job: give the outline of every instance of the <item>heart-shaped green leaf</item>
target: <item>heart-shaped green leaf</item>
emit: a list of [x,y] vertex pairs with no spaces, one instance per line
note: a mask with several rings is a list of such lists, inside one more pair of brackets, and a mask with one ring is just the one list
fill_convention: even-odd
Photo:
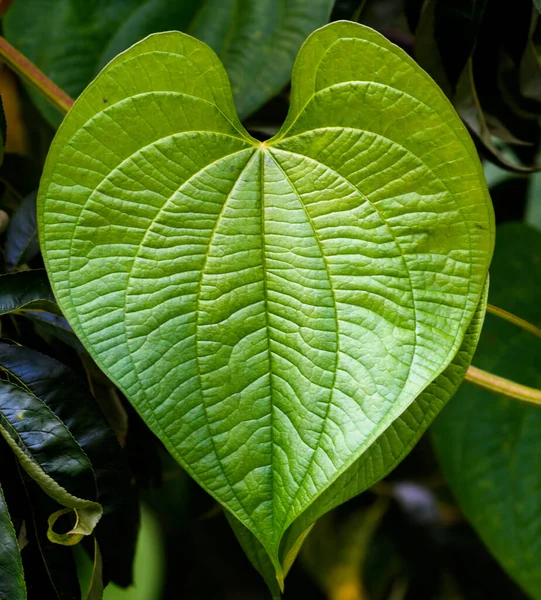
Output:
[[72,327],[99,364],[119,386],[179,462],[261,541],[279,569],[279,543],[286,528],[385,432],[455,357],[480,299],[493,246],[493,214],[476,151],[456,114],[437,86],[404,53],[372,30],[341,21],[317,31],[305,43],[294,66],[291,109],[279,134],[263,144],[249,136],[238,121],[224,68],[211,50],[202,43],[178,32],[151,36],[113,60],[83,94],[62,125],[50,151],[40,189],[38,211],[42,248],[56,296]]

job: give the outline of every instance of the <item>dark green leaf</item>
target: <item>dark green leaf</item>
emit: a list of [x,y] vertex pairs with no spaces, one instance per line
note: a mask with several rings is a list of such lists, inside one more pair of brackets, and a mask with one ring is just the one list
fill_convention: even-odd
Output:
[[90,460],[96,479],[98,493],[97,500],[103,507],[103,515],[95,531],[102,552],[106,579],[111,579],[121,585],[129,585],[131,581],[131,571],[138,526],[138,501],[137,494],[130,481],[130,475],[124,456],[115,436],[95,400],[77,374],[56,360],[24,347],[0,342],[0,366],[43,402],[64,423]]
[[[470,60],[460,79],[454,101],[457,111],[480,146],[481,152],[495,164],[504,169],[518,173],[533,173],[539,168],[532,165],[522,165],[511,158],[503,145],[493,139],[495,121],[492,117],[492,131],[487,120],[491,117],[484,110],[479,101],[478,93],[476,88]],[[502,124],[498,123],[497,128],[500,134],[512,142],[517,142]]]
[[[534,598],[541,598],[541,544],[541,472],[539,465],[541,454],[541,408],[511,400],[466,383],[435,422],[433,430],[436,450],[447,479],[463,510],[486,544],[507,571]],[[541,286],[541,233],[520,224],[510,224],[498,228],[498,240],[491,269],[492,279],[489,302],[541,327],[541,305],[539,301]],[[538,338],[508,322],[488,314],[473,364],[485,370],[536,388],[541,388],[541,345]]]
[[3,105],[2,97],[0,97],[0,164],[2,164],[4,156],[5,147],[7,135],[7,127]]
[[6,240],[4,250],[4,257],[6,265],[6,269],[10,271],[17,267],[26,263],[33,258],[39,253],[39,242],[37,230],[36,207],[36,193],[32,193],[23,199],[20,205],[13,215],[6,233]]
[[56,480],[58,484],[77,495],[96,498],[95,480],[90,461],[75,441],[66,426],[44,403],[41,399],[19,385],[6,380],[0,380],[0,423],[4,429],[25,454],[38,464],[45,473]]
[[461,74],[474,50],[488,0],[454,0],[450,2],[446,0],[428,0],[434,2],[434,34],[445,71],[452,87],[456,86]]
[[[124,0],[120,2],[77,0],[53,0],[44,4],[42,0],[26,0],[14,4],[5,19],[4,26],[7,38],[69,94],[76,98],[101,69],[117,54],[153,32],[175,30],[185,31],[209,44],[220,56],[229,74],[238,111],[243,119],[280,91],[287,84],[295,57],[304,39],[314,30],[327,22],[332,6],[333,0],[289,0],[283,3],[272,0],[180,0]],[[59,116],[44,100],[32,92],[39,106],[52,122],[58,124]]]
[[[32,478],[23,472],[22,478],[27,497],[25,509],[25,535],[27,542],[23,552],[23,558],[27,584],[32,587],[29,591],[30,598],[40,597],[57,600],[80,600],[80,588],[72,548],[52,542],[47,535],[47,518],[58,509],[58,505],[54,500],[44,493]],[[30,593],[33,587],[38,593]]]
[[84,348],[74,333],[64,316],[47,312],[26,310],[19,314],[33,321],[37,333],[49,343],[51,342],[52,338],[56,338],[75,349],[79,352],[84,350]]
[[[541,104],[522,83],[526,67],[521,63],[526,49],[531,43],[532,13],[530,0],[519,0],[512,12],[502,3],[489,3],[485,0],[459,0],[452,2],[444,0],[427,0],[424,5],[415,40],[416,57],[420,65],[428,71],[452,101],[486,156],[496,164],[517,172],[531,172],[537,168],[532,165],[540,134],[538,119],[541,114]],[[520,159],[525,166],[507,159],[505,152],[494,139],[517,145]]]
[[517,0],[510,12],[504,3],[488,2],[483,17],[473,57],[473,75],[480,105],[485,113],[494,117],[514,137],[532,145],[532,160],[535,153],[535,146],[539,141],[539,129],[537,121],[541,112],[541,102],[523,96],[520,84],[520,64],[531,38],[533,13],[531,0]]
[[26,600],[26,593],[22,563],[16,533],[13,524],[11,520],[1,487],[0,488],[0,598],[3,600]]
[[6,380],[0,380],[0,433],[15,454],[21,465],[43,490],[60,504],[75,511],[78,517],[75,527],[65,536],[58,536],[53,528],[56,517],[52,515],[48,534],[51,540],[63,543],[78,541],[80,537],[92,533],[102,513],[102,508],[94,499],[96,495],[96,482],[89,459],[61,420],[49,409],[45,403],[27,389]]
[[14,312],[27,311],[47,311],[58,315],[62,314],[56,303],[55,298],[51,290],[46,271],[42,269],[37,269],[0,275],[0,315]]
[[454,88],[449,75],[446,70],[442,54],[443,50],[439,46],[438,41],[435,36],[435,13],[437,0],[427,0],[424,5],[419,21],[415,30],[414,51],[416,60],[421,67],[429,73],[448,98],[452,99],[454,94]]

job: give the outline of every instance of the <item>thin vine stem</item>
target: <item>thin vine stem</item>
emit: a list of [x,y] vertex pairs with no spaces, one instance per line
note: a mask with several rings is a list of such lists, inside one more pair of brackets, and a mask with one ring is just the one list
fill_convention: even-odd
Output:
[[465,380],[478,386],[493,392],[500,394],[509,398],[541,406],[541,390],[522,385],[510,380],[487,372],[471,365],[466,372]]
[[541,338],[541,329],[529,322],[505,310],[487,303],[486,312],[492,314],[513,324],[528,332],[529,332],[538,337]]
[[[488,390],[502,395],[509,398],[541,406],[541,390],[520,384],[513,381],[488,372],[471,365],[468,369],[465,378],[466,381]],[[487,303],[486,312],[494,315],[513,324],[534,335],[541,338],[541,329],[529,322],[505,310]]]
[[75,101],[60,88],[29,60],[17,50],[4,38],[0,36],[0,59],[6,63],[12,70],[31,84],[54,106],[65,115],[69,111]]

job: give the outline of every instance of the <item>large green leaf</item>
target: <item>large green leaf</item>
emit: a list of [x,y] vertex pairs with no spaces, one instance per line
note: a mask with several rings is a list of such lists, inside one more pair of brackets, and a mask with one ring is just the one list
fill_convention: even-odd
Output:
[[279,544],[286,529],[399,418],[421,392],[446,368],[458,351],[481,296],[493,245],[493,212],[472,142],[444,95],[408,56],[373,30],[341,21],[317,31],[304,45],[294,67],[291,110],[279,134],[263,144],[247,135],[236,115],[226,74],[217,57],[203,43],[177,32],[151,36],[115,59],[83,94],[62,125],[50,151],[39,193],[38,212],[42,248],[56,297],[79,338],[186,470],[258,537],[279,569]]
[[12,523],[1,487],[0,488],[0,597],[3,600],[26,600],[26,592],[23,569],[21,559],[16,533]]
[[[443,407],[456,392],[462,382],[477,346],[484,318],[488,287],[488,280],[480,303],[465,336],[460,350],[447,368],[375,442],[354,464],[329,487],[325,490],[311,506],[295,520],[284,536],[281,549],[281,559],[284,572],[290,567],[306,532],[316,520],[329,511],[369,488],[391,471],[411,450]],[[228,515],[228,519],[243,548],[255,567],[262,575],[276,597],[277,592],[275,569],[267,556],[263,547],[257,540],[254,535],[234,518]]]
[[[8,39],[70,95],[77,97],[102,68],[117,54],[151,33],[172,30],[185,31],[210,45],[220,56],[231,80],[237,109],[242,118],[253,112],[283,88],[288,81],[295,56],[306,37],[315,29],[326,23],[333,4],[333,0],[129,0],[18,0],[5,17],[5,32]],[[55,124],[59,123],[60,115],[32,90],[31,92],[44,114]]]
[[[436,450],[447,479],[463,510],[484,541],[507,571],[534,598],[541,599],[541,574],[539,567],[541,556],[541,473],[539,467],[541,452],[541,408],[499,396],[470,384],[465,384],[435,422],[433,431]],[[539,302],[539,292],[541,288],[541,233],[521,224],[510,224],[498,228],[498,241],[491,270],[492,280],[489,301],[541,327],[541,308]],[[541,388],[541,345],[538,337],[492,315],[488,314],[474,362],[478,367],[533,387]]]

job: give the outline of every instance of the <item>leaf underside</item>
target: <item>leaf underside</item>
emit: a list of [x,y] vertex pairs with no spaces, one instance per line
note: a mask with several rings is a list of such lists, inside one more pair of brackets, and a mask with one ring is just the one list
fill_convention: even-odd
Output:
[[179,33],[153,35],[116,58],[83,94],[62,125],[51,149],[39,194],[38,214],[43,252],[57,300],[81,341],[189,473],[256,535],[277,563],[279,543],[286,528],[406,410],[419,393],[446,368],[458,351],[480,299],[493,246],[493,215],[476,152],[456,114],[437,87],[406,55],[371,29],[340,21],[318,31],[304,44],[294,68],[290,113],[279,134],[263,144],[250,137],[239,123],[225,72],[215,54],[201,42]]
[[[488,288],[488,279],[476,312],[469,326],[460,349],[454,359],[447,367],[416,399],[400,417],[338,478],[297,518],[284,535],[280,549],[280,563],[287,575],[287,559],[303,540],[305,534],[316,520],[329,511],[369,488],[389,473],[411,450],[439,412],[456,392],[463,380],[477,345],[484,319]],[[241,545],[255,567],[262,574],[270,589],[276,594],[280,592],[277,587],[275,566],[270,562],[265,550],[250,531],[228,513],[228,519]]]

